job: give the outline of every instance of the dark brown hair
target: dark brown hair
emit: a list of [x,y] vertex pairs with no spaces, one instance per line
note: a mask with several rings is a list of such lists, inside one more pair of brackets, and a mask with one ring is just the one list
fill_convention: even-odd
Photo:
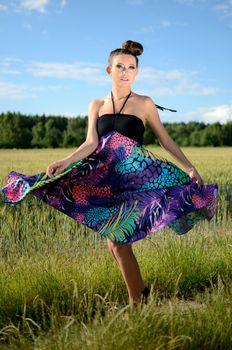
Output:
[[137,56],[141,55],[143,52],[143,48],[142,44],[139,43],[131,40],[128,40],[124,42],[123,41],[122,48],[118,48],[112,51],[111,52],[109,56],[108,62],[110,66],[111,66],[113,58],[118,55],[124,54],[125,55],[131,55],[135,57],[136,61],[136,65],[138,66],[138,58]]

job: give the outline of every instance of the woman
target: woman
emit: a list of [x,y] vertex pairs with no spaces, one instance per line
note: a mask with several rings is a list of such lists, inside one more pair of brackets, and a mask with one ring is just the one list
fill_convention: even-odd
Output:
[[[76,220],[90,227],[107,238],[108,246],[119,267],[125,282],[130,302],[137,302],[148,295],[149,290],[144,284],[137,261],[132,250],[132,243],[167,225],[174,229],[179,235],[188,231],[198,221],[203,218],[211,219],[216,210],[217,184],[205,185],[199,173],[171,138],[160,121],[156,106],[151,98],[137,94],[131,91],[131,87],[138,72],[138,56],[144,51],[141,44],[129,40],[124,43],[122,47],[111,52],[109,58],[109,63],[106,69],[112,80],[112,92],[103,98],[95,100],[90,103],[88,114],[88,130],[85,142],[74,152],[62,160],[55,161],[47,167],[45,178],[41,186],[41,177],[45,173],[28,177],[14,172],[10,173],[8,184],[3,190],[11,203],[19,202],[25,194],[30,192],[47,203],[62,211]],[[185,172],[170,162],[156,158],[152,153],[142,147],[144,129],[146,122],[150,125],[159,142],[184,168]],[[21,179],[23,185],[18,186],[18,198],[15,192],[15,183]]]

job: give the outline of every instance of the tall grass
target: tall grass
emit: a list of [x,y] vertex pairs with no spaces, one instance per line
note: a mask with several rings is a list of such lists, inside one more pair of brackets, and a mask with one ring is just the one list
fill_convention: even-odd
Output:
[[[205,221],[196,226],[192,231],[181,237],[175,235],[168,229],[161,230],[150,237],[134,244],[134,250],[138,260],[146,283],[151,286],[152,292],[147,305],[128,306],[127,292],[117,267],[107,250],[105,240],[68,217],[32,197],[27,198],[19,207],[1,206],[0,212],[0,349],[178,349],[232,349],[231,325],[232,321],[231,305],[232,297],[232,255],[231,176],[230,167],[232,156],[232,149],[208,149],[184,149],[185,153],[198,168],[205,182],[217,182],[219,186],[219,209],[216,217],[210,222]],[[9,151],[1,150],[0,155],[1,172],[0,187],[4,184],[7,172],[13,169],[20,172],[31,174],[45,170],[49,162],[68,154],[68,150],[19,150]],[[163,156],[163,152],[157,148],[156,153]]]

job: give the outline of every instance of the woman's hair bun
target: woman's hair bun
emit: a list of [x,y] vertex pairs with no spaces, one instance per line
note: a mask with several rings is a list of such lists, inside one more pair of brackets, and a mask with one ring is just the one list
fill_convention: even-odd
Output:
[[125,50],[131,52],[131,54],[136,55],[134,56],[138,56],[142,54],[143,52],[143,48],[142,44],[139,43],[131,40],[126,40],[128,41],[123,42],[122,47]]

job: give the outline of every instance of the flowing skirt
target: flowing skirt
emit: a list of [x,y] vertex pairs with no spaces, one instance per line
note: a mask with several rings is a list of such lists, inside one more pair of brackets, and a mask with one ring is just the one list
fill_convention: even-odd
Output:
[[100,139],[98,146],[94,152],[84,159],[72,164],[60,174],[55,177],[45,177],[45,172],[33,175],[25,175],[13,171],[9,173],[7,183],[2,189],[5,198],[5,202],[14,205],[21,202],[25,196],[30,193],[51,206],[113,241],[122,244],[129,244],[145,237],[166,226],[170,227],[179,235],[186,233],[198,222],[205,218],[209,220],[215,215],[217,208],[217,184],[199,185],[190,178],[188,174],[171,162],[158,157],[135,141],[112,130]]

